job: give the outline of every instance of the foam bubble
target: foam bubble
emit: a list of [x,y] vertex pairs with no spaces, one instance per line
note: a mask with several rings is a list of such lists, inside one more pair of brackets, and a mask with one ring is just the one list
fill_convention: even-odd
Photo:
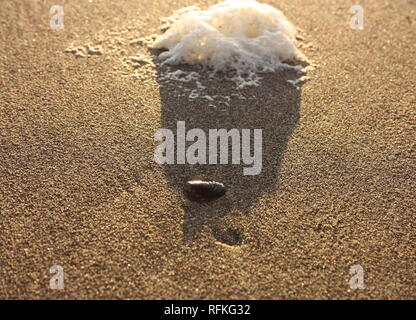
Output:
[[259,3],[254,0],[228,0],[212,6],[204,11],[194,6],[182,9],[168,19],[170,26],[165,33],[157,38],[153,44],[153,48],[162,49],[168,49],[159,55],[159,59],[165,64],[176,65],[183,63],[202,65],[209,68],[215,73],[219,71],[234,71],[236,75],[231,78],[241,87],[248,85],[258,86],[261,78],[256,74],[264,72],[273,72],[283,67],[290,67],[284,61],[304,58],[296,46],[296,29],[286,18],[282,12],[269,5]]

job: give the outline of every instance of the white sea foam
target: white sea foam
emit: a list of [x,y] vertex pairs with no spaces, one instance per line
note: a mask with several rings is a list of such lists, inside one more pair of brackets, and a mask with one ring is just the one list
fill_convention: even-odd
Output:
[[160,53],[159,58],[164,64],[177,65],[183,63],[193,65],[201,65],[206,67],[214,73],[221,71],[234,73],[231,79],[240,87],[249,86],[258,86],[261,79],[258,74],[265,72],[274,72],[282,68],[291,68],[284,61],[304,58],[296,46],[296,29],[286,18],[281,11],[269,5],[259,3],[253,0],[228,0],[212,6],[204,11],[194,6],[185,8],[178,11],[171,17],[167,19],[168,26],[164,26],[167,31],[153,42],[153,48],[168,50]]

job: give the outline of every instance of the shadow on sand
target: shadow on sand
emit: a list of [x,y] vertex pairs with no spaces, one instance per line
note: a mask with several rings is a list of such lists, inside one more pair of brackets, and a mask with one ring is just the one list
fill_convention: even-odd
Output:
[[[205,93],[211,95],[229,96],[233,93],[241,93],[246,99],[232,97],[228,107],[222,103],[213,103],[217,107],[209,106],[210,101],[203,99],[188,100],[189,93],[178,87],[178,83],[174,80],[168,83],[160,80],[166,67],[158,66],[158,78],[162,108],[160,127],[172,130],[176,137],[177,121],[185,121],[187,131],[194,128],[201,128],[208,135],[208,129],[263,129],[262,171],[259,175],[243,176],[243,169],[247,165],[209,165],[188,165],[164,165],[168,184],[184,200],[183,209],[185,213],[183,224],[184,242],[191,241],[205,228],[209,228],[216,240],[229,245],[238,245],[244,243],[244,230],[238,229],[238,216],[247,214],[251,207],[259,197],[269,192],[274,192],[278,183],[281,160],[291,134],[299,121],[301,89],[298,90],[286,80],[296,78],[296,71],[283,71],[273,74],[265,74],[260,87],[248,87],[238,91],[232,82],[220,78],[200,82],[207,87]],[[183,188],[186,181],[191,179],[212,180],[224,183],[227,188],[227,194],[218,200],[203,204],[190,201],[183,196]],[[199,71],[188,66],[180,66],[171,70]],[[189,90],[195,88],[195,83],[188,83]],[[229,163],[231,163],[231,151],[229,153]]]

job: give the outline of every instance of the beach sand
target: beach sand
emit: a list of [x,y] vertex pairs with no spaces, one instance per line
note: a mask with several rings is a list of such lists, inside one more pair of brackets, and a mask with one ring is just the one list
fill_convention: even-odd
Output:
[[[364,9],[365,23],[363,31],[351,29],[349,8],[357,1],[316,0],[266,1],[282,11],[300,29],[304,42],[303,53],[318,66],[307,75],[312,78],[297,91],[287,80],[292,75],[282,72],[265,76],[261,86],[244,89],[242,93],[247,99],[233,99],[229,106],[208,107],[208,103],[179,96],[175,83],[163,84],[158,81],[159,68],[149,63],[135,69],[125,63],[124,57],[149,53],[145,47],[129,43],[133,40],[159,31],[160,18],[169,16],[175,10],[190,5],[206,7],[216,1],[179,0],[174,2],[139,0],[100,1],[64,0],[65,30],[51,30],[49,9],[57,1],[24,0],[2,2],[0,21],[0,298],[11,299],[416,299],[415,224],[415,61],[416,2],[408,0],[359,0]],[[178,120],[186,121],[187,128],[263,128],[263,172],[256,176],[243,176],[241,165],[157,165],[152,157],[157,143],[152,137],[159,128],[175,128]],[[188,178],[210,179],[222,182],[228,187],[226,196],[212,203],[202,204],[188,202],[180,191]],[[55,265],[63,266],[65,286],[64,290],[51,290],[49,269]],[[350,266],[363,266],[365,289],[350,289]],[[236,88],[217,79],[207,90],[213,94],[230,95]],[[83,45],[102,46],[78,58],[64,49]]]

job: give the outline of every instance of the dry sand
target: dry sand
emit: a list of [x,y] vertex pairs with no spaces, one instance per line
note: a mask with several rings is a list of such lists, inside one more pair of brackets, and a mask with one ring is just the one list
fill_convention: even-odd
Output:
[[[142,79],[131,78],[132,68],[123,65],[122,57],[148,52],[141,47],[129,44],[130,40],[157,32],[161,18],[184,6],[195,4],[205,6],[216,1],[160,1],[148,0],[90,1],[78,0],[64,1],[65,30],[51,30],[49,9],[57,0],[5,1],[1,2],[0,23],[0,298],[59,299],[135,298],[142,299],[284,299],[412,299],[416,298],[415,227],[415,49],[416,2],[408,0],[359,0],[365,11],[365,28],[361,31],[349,28],[349,8],[358,1],[315,0],[266,1],[281,9],[302,32],[306,43],[312,43],[302,51],[319,66],[299,92],[285,81],[290,74],[268,75],[262,87],[242,91],[248,100],[234,100],[229,107],[210,108],[199,100],[192,103],[177,94],[175,87],[160,85],[156,79],[160,70],[149,65],[136,70],[143,75]],[[241,166],[159,166],[153,160],[154,147],[153,134],[160,128],[174,128],[177,120],[186,120],[188,128],[264,128],[263,172],[259,176],[243,177]],[[181,194],[182,183],[189,177],[208,178],[223,182],[228,186],[227,196],[213,203],[204,205],[187,202]],[[77,58],[64,49],[84,44],[102,45],[104,54]],[[349,267],[361,264],[365,273],[365,290],[350,290]],[[65,276],[65,290],[51,290],[49,268],[54,265],[63,266]],[[231,93],[232,88],[219,81],[208,90],[224,94]]]

